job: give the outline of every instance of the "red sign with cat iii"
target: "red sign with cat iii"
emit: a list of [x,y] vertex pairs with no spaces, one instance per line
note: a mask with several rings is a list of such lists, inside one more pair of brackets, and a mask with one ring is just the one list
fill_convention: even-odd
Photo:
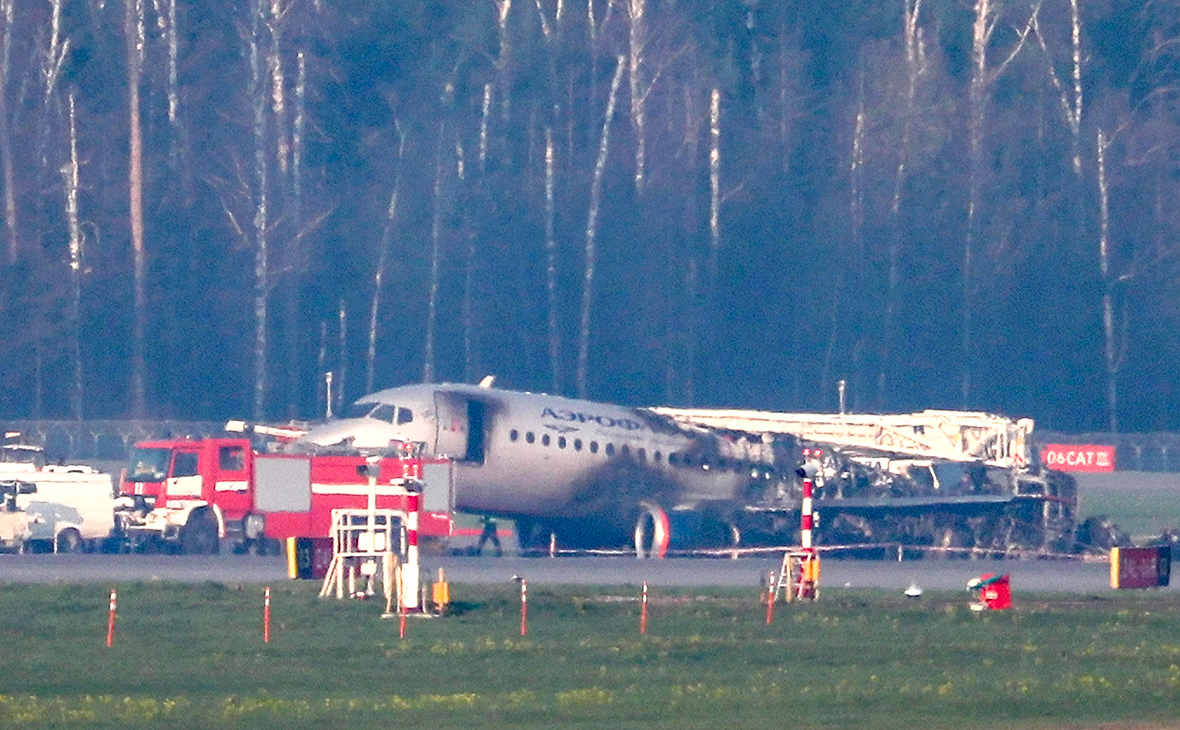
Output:
[[1111,472],[1115,470],[1115,447],[1107,445],[1076,445],[1048,444],[1041,447],[1041,463],[1048,468],[1063,471],[1094,472]]

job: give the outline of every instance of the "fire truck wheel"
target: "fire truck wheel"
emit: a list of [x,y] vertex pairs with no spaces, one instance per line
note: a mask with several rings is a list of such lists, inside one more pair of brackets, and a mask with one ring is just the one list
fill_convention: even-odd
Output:
[[83,541],[79,531],[71,527],[63,530],[57,535],[56,542],[56,552],[61,553],[70,553],[81,552],[83,545]]
[[215,518],[207,509],[194,510],[182,532],[181,539],[182,554],[217,554],[219,550],[219,541],[217,525]]

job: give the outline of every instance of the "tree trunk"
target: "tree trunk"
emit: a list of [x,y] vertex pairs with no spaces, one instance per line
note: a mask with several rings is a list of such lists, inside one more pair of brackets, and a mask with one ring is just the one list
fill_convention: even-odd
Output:
[[579,346],[576,379],[577,396],[584,399],[588,397],[588,378],[593,288],[597,262],[597,238],[603,180],[609,148],[611,122],[615,110],[617,95],[625,64],[625,57],[619,54],[608,98],[597,159],[592,182],[589,212],[587,222],[579,337]]
[[707,364],[704,386],[711,392],[715,391],[719,360],[717,349],[717,332],[721,319],[719,311],[720,294],[719,289],[719,265],[721,241],[720,216],[721,195],[720,114],[720,90],[715,88],[711,90],[709,119],[710,131],[709,166],[710,198],[709,224],[710,240],[708,264],[707,302],[706,313],[708,337]]
[[81,421],[83,417],[83,399],[84,391],[81,340],[81,305],[83,266],[83,241],[78,212],[79,168],[77,140],[75,92],[72,88],[68,97],[69,161],[62,169],[65,186],[65,213],[69,234],[69,261],[71,285],[70,321],[71,327],[71,355],[73,367],[73,380],[70,395],[71,410],[74,418]]
[[270,15],[268,25],[271,42],[268,64],[271,77],[271,100],[272,112],[275,119],[275,134],[276,156],[280,176],[286,175],[288,171],[290,147],[286,131],[285,79],[281,51],[281,35],[280,28],[283,12],[281,0],[270,0]]
[[477,267],[477,256],[476,237],[471,215],[473,193],[469,188],[464,161],[464,152],[461,142],[456,138],[456,175],[458,191],[456,205],[460,208],[463,234],[466,239],[463,298],[462,307],[464,362],[464,382],[475,382],[477,371],[479,367],[477,360],[477,330],[475,299],[475,278]]
[[551,374],[551,392],[558,395],[562,392],[560,355],[561,351],[561,338],[559,325],[558,308],[557,276],[558,254],[555,232],[555,155],[552,128],[547,126],[546,133],[544,203],[545,228],[546,272],[549,354]]
[[991,86],[1022,48],[1029,32],[1035,25],[1039,6],[1033,6],[1028,23],[1004,61],[993,67],[988,62],[988,49],[1001,9],[991,0],[976,0],[974,7],[975,16],[972,28],[971,76],[968,89],[968,134],[969,182],[967,220],[964,242],[962,280],[961,387],[962,408],[969,408],[972,401],[972,380],[975,351],[974,343],[975,285],[975,251],[981,235],[984,175],[985,171],[984,148],[987,112]]
[[864,106],[863,71],[859,94],[860,98],[856,118],[849,171],[849,182],[850,244],[848,248],[850,256],[846,257],[840,256],[839,246],[836,253],[835,270],[829,328],[829,337],[821,373],[821,397],[825,402],[829,391],[831,371],[835,347],[839,334],[841,308],[846,269],[858,266],[861,262],[849,260],[854,257],[858,258],[863,246],[862,238],[864,215],[864,192],[863,188],[864,146],[866,115]]
[[[300,239],[303,227],[302,215],[303,211],[302,168],[306,121],[306,69],[305,52],[301,50],[297,54],[297,75],[295,91],[295,115],[292,132],[291,155],[291,214],[297,235],[290,245],[296,249],[289,258],[298,260],[303,243]],[[286,339],[288,419],[295,420],[298,416],[300,398],[299,335],[299,309],[302,272],[296,263],[288,274],[285,323]]]
[[14,167],[12,156],[12,145],[8,99],[8,86],[11,66],[10,61],[12,41],[12,29],[14,17],[14,0],[0,0],[0,21],[4,23],[3,31],[0,35],[0,74],[0,165],[3,169],[5,225],[7,242],[8,260],[11,265],[17,261],[19,250]]
[[147,314],[146,291],[146,259],[143,223],[143,200],[142,144],[140,122],[140,77],[143,43],[143,27],[142,8],[136,0],[125,0],[124,32],[127,62],[129,114],[129,213],[133,258],[134,315],[132,341],[131,406],[131,418],[142,419],[146,413],[145,338]]
[[393,188],[387,210],[386,221],[381,238],[376,269],[374,276],[374,289],[371,302],[369,323],[366,382],[366,393],[373,392],[375,383],[375,365],[378,319],[382,289],[395,225],[397,218],[405,145],[405,134],[400,122],[396,120],[394,124],[398,135],[398,156]]
[[346,391],[348,367],[347,312],[345,301],[342,297],[339,301],[338,318],[338,368],[336,382],[336,412],[343,414],[346,401]]
[[258,0],[253,12],[252,35],[250,42],[251,80],[251,93],[254,115],[253,129],[254,137],[255,210],[254,223],[255,260],[255,288],[254,305],[255,325],[254,348],[253,419],[260,420],[264,419],[267,387],[268,329],[268,313],[270,282],[268,227],[268,182],[267,127],[267,97],[261,48],[265,13],[265,0]]
[[436,160],[433,190],[433,210],[431,234],[431,262],[428,286],[428,306],[424,352],[423,383],[433,383],[435,376],[435,343],[437,320],[438,297],[440,284],[441,246],[443,206],[443,152],[446,124],[440,121],[436,155]]
[[917,88],[919,78],[924,71],[924,57],[919,26],[921,0],[905,0],[904,27],[907,81],[903,110],[903,120],[890,213],[890,234],[885,305],[882,324],[880,360],[878,366],[876,404],[878,412],[884,412],[888,404],[888,383],[893,357],[893,343],[900,282],[899,266],[905,233],[902,217],[903,200],[913,143]]
[[1103,286],[1102,307],[1102,322],[1104,341],[1104,363],[1107,374],[1107,386],[1106,391],[1108,426],[1110,433],[1117,433],[1119,429],[1118,416],[1118,377],[1125,354],[1125,348],[1116,341],[1114,304],[1113,299],[1116,277],[1112,276],[1110,262],[1108,187],[1106,176],[1106,152],[1111,142],[1100,128],[1097,133],[1097,179],[1099,194],[1099,274]]
[[646,0],[628,0],[629,21],[629,83],[632,124],[636,138],[635,147],[635,165],[634,182],[636,193],[641,195],[644,191],[646,147],[646,112],[645,101],[648,89],[643,77],[644,48],[646,40]]

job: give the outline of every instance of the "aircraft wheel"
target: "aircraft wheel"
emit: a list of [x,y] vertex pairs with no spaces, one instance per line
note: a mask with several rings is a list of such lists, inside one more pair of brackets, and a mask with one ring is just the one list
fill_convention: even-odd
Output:
[[63,530],[57,535],[55,549],[57,553],[73,553],[80,552],[83,547],[83,540],[78,530],[73,528],[68,528]]
[[661,558],[665,557],[670,539],[669,521],[666,513],[662,508],[652,502],[644,501],[639,503],[639,512],[634,533],[634,543],[636,556],[641,559],[647,557]]
[[218,554],[220,545],[216,520],[208,510],[201,509],[193,513],[184,528],[181,537],[181,552],[185,554]]

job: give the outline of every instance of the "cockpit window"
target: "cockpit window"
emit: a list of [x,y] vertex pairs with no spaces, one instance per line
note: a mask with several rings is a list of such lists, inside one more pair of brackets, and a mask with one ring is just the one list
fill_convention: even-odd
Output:
[[413,421],[413,414],[411,410],[406,408],[398,408],[397,419],[397,424],[405,424]]
[[394,419],[396,411],[396,407],[394,405],[381,405],[368,414],[368,418],[392,423]]
[[370,401],[368,402],[358,402],[351,405],[345,413],[345,418],[363,418],[369,415],[379,404]]

